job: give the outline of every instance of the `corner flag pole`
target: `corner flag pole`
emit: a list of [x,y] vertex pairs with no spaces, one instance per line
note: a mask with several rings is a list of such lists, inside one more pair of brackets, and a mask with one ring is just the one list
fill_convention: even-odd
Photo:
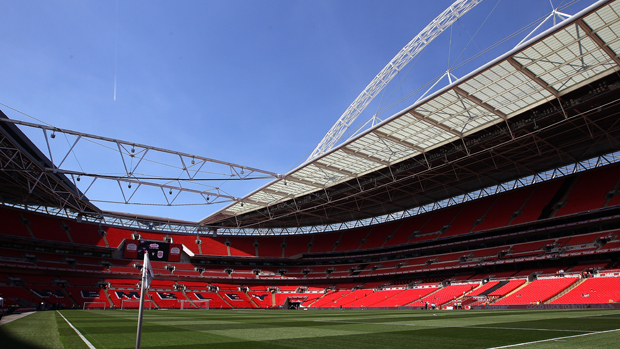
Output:
[[146,291],[149,287],[150,281],[154,277],[149,258],[147,249],[144,254],[144,258],[142,272],[142,279],[140,301],[137,330],[136,345],[135,349],[140,349],[142,328],[143,312],[144,300],[146,295]]

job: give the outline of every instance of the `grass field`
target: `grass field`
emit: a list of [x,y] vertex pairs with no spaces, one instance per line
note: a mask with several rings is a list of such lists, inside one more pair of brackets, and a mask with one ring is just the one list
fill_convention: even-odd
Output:
[[[489,348],[507,346],[527,348],[616,348],[620,342],[620,310],[509,310],[477,311],[304,311],[246,310],[180,310],[157,311],[145,311],[142,348],[400,348]],[[48,311],[33,314],[0,327],[0,347],[25,349],[34,348],[88,348],[82,340],[57,311]],[[102,311],[65,310],[61,312],[95,348],[133,348],[135,344],[137,311],[106,310]]]

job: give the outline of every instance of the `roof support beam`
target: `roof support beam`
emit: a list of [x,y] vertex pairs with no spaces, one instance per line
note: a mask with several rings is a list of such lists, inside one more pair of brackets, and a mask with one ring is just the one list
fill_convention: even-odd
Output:
[[338,149],[350,155],[366,160],[377,163],[378,164],[386,166],[390,166],[390,162],[382,160],[376,157],[367,155],[360,153],[357,152],[345,146]]
[[589,38],[593,40],[600,48],[602,50],[613,60],[616,65],[620,66],[620,60],[617,55],[610,47],[606,45],[598,35],[598,34],[594,33],[590,27],[582,19],[578,19],[576,22],[579,28],[583,30]]
[[413,117],[421,121],[423,121],[443,130],[451,134],[460,138],[462,138],[463,134],[453,129],[430,118],[428,118],[421,114],[412,110],[411,110],[407,113],[409,114]]
[[455,93],[461,97],[466,99],[482,108],[483,108],[493,114],[498,116],[504,120],[508,119],[505,114],[486,103],[474,96],[467,93],[467,92],[456,86],[453,89]]
[[267,188],[265,188],[261,191],[263,191],[266,193],[284,198],[294,198],[294,195],[292,194],[288,194],[274,190]]
[[531,80],[556,97],[559,95],[558,91],[549,85],[544,81],[538,77],[530,70],[521,65],[521,64],[512,57],[508,57],[506,60],[517,70],[525,75]]
[[298,178],[291,176],[286,176],[284,179],[285,181],[297,183],[306,185],[311,186],[317,188],[323,189],[324,187],[324,185],[323,185],[309,181],[304,179]]
[[313,165],[320,168],[325,170],[335,172],[344,175],[348,177],[357,177],[357,174],[354,173],[346,170],[335,168],[331,166],[326,165],[317,161],[316,161],[311,164]]
[[377,137],[389,140],[390,141],[420,152],[420,153],[424,153],[424,149],[413,144],[387,134],[381,131],[375,129],[375,130],[372,131]]

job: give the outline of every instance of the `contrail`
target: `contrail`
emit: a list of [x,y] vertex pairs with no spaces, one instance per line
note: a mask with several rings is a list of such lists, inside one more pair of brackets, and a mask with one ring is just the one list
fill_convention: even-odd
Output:
[[118,56],[118,0],[116,2],[116,10],[115,31],[115,52],[114,73],[114,83],[113,100],[116,101],[117,87],[117,78]]

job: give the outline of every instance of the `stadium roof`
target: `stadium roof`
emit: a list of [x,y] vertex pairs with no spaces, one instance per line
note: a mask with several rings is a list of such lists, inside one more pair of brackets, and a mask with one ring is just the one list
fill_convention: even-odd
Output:
[[[66,176],[55,172],[53,163],[14,125],[10,123],[0,122],[0,184],[0,201],[6,203],[14,203],[23,205],[42,206],[47,206],[72,209],[78,212],[84,212],[97,214],[101,211],[88,200]],[[0,111],[0,119],[7,119],[6,115]]]
[[[613,150],[618,144],[616,137],[620,128],[614,121],[615,109],[606,107],[591,113],[584,110],[585,105],[563,107],[583,88],[619,70],[620,61],[616,52],[620,52],[620,2],[599,1],[585,10],[494,60],[318,158],[291,171],[282,179],[277,179],[201,221],[203,225],[249,228],[299,226],[326,224],[383,215],[537,172]],[[550,117],[545,125],[537,125],[530,112],[546,113],[537,109],[542,106],[554,109],[561,118]],[[479,140],[492,138],[492,145]]]

